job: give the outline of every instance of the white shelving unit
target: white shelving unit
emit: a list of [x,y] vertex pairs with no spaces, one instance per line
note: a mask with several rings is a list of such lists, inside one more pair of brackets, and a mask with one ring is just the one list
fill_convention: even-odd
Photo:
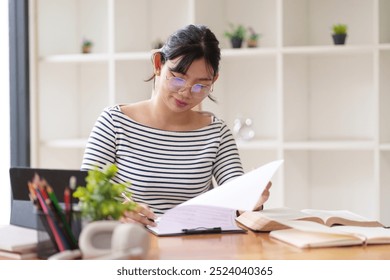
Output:
[[[202,108],[212,111],[223,118],[231,128],[237,117],[251,117],[256,137],[250,141],[237,141],[245,169],[249,170],[272,160],[284,158],[285,164],[273,181],[272,194],[267,207],[286,206],[298,208],[348,209],[390,225],[390,113],[388,109],[390,102],[390,0],[206,0],[31,0],[32,68],[33,165],[41,167],[79,168],[86,140],[97,117],[104,107],[118,103],[129,103],[149,98],[152,84],[143,81],[151,75],[150,52],[153,42],[158,39],[164,40],[173,31],[189,23],[200,23],[208,25],[220,39],[222,50],[221,73],[214,92],[218,105],[206,100]],[[251,26],[262,34],[259,48],[232,49],[223,34],[229,22]],[[347,23],[349,31],[346,46],[333,46],[330,27],[335,23]],[[80,54],[81,41],[84,36],[94,41],[93,54]]]

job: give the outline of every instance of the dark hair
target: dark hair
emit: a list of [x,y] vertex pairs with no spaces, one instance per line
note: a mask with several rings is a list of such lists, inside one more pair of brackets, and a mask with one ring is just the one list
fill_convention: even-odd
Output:
[[[182,57],[176,66],[172,70],[172,71],[185,74],[194,60],[204,58],[206,62],[211,68],[213,72],[212,74],[214,78],[219,72],[219,64],[221,55],[220,53],[219,42],[213,32],[205,25],[196,25],[190,24],[178,30],[169,37],[163,46],[159,51],[161,55],[161,60],[163,64],[168,60],[172,60],[177,58]],[[214,97],[208,96],[211,100],[215,101]],[[155,75],[153,75],[148,81],[154,79]]]

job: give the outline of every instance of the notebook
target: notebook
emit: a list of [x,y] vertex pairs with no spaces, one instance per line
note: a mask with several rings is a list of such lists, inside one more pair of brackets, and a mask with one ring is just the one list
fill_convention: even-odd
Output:
[[[54,190],[60,203],[63,202],[63,195],[65,187],[69,186],[69,181],[71,176],[75,176],[77,181],[76,182],[77,186],[81,185],[83,186],[87,185],[85,179],[88,173],[87,171],[76,170],[56,169],[28,168],[30,167],[11,167],[9,171],[10,173],[10,180],[12,193],[11,212],[11,217],[10,224],[35,229],[38,227],[33,205],[29,197],[28,182],[31,181],[36,172],[41,178],[44,178]],[[77,203],[76,198],[73,202]]]

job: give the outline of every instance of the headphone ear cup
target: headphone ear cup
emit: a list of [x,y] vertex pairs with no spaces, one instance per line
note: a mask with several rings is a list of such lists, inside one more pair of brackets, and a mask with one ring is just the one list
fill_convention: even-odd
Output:
[[83,259],[91,259],[111,254],[112,241],[112,237],[114,230],[121,222],[115,221],[96,221],[88,224],[84,227],[80,234],[79,241],[79,247],[81,251]]
[[143,258],[147,255],[150,245],[150,238],[149,234],[146,229],[142,226],[138,224],[132,223],[126,224],[121,224],[116,227],[113,233],[111,243],[111,247],[112,253],[120,253],[128,257],[133,256]]

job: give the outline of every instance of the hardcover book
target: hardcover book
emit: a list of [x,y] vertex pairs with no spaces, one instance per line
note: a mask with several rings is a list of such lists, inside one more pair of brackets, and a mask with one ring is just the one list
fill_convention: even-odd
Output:
[[345,246],[378,244],[390,244],[390,229],[382,227],[347,226],[339,226],[329,227],[315,222],[305,221],[289,221],[285,223],[290,227],[287,229],[270,231],[270,237],[300,248],[309,248],[326,247]]
[[267,232],[275,230],[285,229],[289,228],[285,222],[297,220],[304,221],[311,221],[331,227],[336,225],[372,227],[383,227],[383,224],[377,221],[371,220],[347,210],[321,210],[309,209],[297,210],[289,208],[274,208],[272,209],[265,209],[262,211],[255,211],[257,212],[249,211],[245,212],[235,219],[236,221],[254,231],[258,231]]

